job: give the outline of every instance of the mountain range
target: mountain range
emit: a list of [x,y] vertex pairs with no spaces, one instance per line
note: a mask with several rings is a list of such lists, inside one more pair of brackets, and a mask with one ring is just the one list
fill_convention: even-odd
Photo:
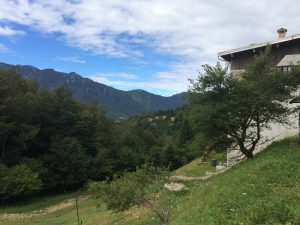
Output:
[[[157,95],[141,90],[122,91],[101,83],[96,82],[88,78],[85,78],[74,72],[69,73],[59,72],[52,69],[39,69],[33,66],[28,65],[20,66],[18,65],[20,72],[23,78],[36,80],[41,88],[46,88],[51,91],[60,86],[62,86],[71,91],[73,96],[78,100],[88,103],[95,101],[100,104],[107,114],[108,115],[114,117],[122,117],[126,118],[132,116],[142,113],[163,110],[174,109],[184,105],[184,101],[185,92],[168,97]],[[0,68],[6,69],[12,67],[12,65],[4,63],[0,63]]]

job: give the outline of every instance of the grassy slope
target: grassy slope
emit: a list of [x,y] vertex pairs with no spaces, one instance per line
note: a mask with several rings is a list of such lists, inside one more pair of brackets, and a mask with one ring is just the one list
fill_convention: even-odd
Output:
[[210,156],[209,156],[205,163],[200,163],[199,165],[199,161],[201,161],[201,158],[194,159],[194,160],[180,168],[171,173],[172,175],[183,176],[203,176],[207,173],[205,172],[214,172],[215,170],[211,165],[210,163],[211,159],[215,159],[219,162],[217,163],[222,163],[226,161],[225,158],[226,158],[224,154],[220,153],[216,153]]
[[[246,224],[250,225],[255,224],[300,224],[300,148],[296,143],[296,139],[289,139],[274,144],[253,159],[239,165],[223,174],[205,182],[198,181],[187,183],[186,184],[190,191],[182,193],[177,193],[173,195],[174,207],[169,225],[194,225],[202,224],[206,225],[213,224],[219,225],[222,224]],[[144,224],[158,224],[158,221],[145,209],[134,209],[124,213],[114,214],[106,211],[104,207],[96,208],[97,200],[89,198],[80,202],[80,211],[84,224],[122,224],[127,225]],[[69,207],[47,215],[15,221],[10,221],[0,220],[0,224],[13,225],[28,224],[39,225],[37,224],[61,225],[76,224],[76,217],[74,209],[68,212],[65,211],[73,207]],[[199,165],[195,164],[191,164],[180,174],[185,176],[184,172],[195,170]],[[15,207],[6,208],[5,211],[21,211]],[[23,207],[23,212],[25,209],[38,208],[31,206],[32,203]],[[0,208],[0,214],[5,209]]]
[[274,143],[264,151],[253,159],[239,165],[222,175],[214,178],[204,183],[195,183],[189,194],[177,199],[177,205],[180,207],[174,212],[174,216],[171,220],[170,224],[289,224],[300,224],[300,147],[296,145],[296,140],[290,139],[278,143]]
[[75,196],[80,196],[84,194],[84,192],[82,191],[77,191],[79,192],[65,193],[67,194],[52,195],[40,196],[34,197],[17,202],[19,203],[2,204],[0,207],[0,214],[5,213],[22,213],[31,212],[37,210],[38,210],[49,207],[71,198],[75,198]]
[[[91,198],[84,199],[79,202],[79,210],[80,218],[83,222],[84,225],[107,224],[118,224],[119,220],[124,222],[129,221],[133,218],[136,218],[135,214],[136,215],[143,213],[143,209],[133,209],[129,212],[121,213],[114,213],[107,211],[104,205],[99,205],[98,199]],[[73,205],[59,210],[51,213],[35,215],[31,217],[22,217],[18,217],[14,219],[7,219],[0,216],[0,225],[23,225],[27,224],[34,225],[72,225],[77,224],[76,210],[73,203]],[[57,196],[48,197],[45,204],[43,204],[44,196],[41,200],[34,202],[19,203],[15,206],[9,206],[1,207],[0,214],[8,212],[11,213],[18,213],[23,212],[27,214],[32,215],[32,209],[43,209],[47,206],[50,201],[56,204],[59,202],[55,201],[59,198],[64,199],[69,199],[71,194],[66,194],[66,195],[57,197]]]
[[[240,225],[267,224],[271,225],[280,224],[291,224],[300,225],[300,148],[297,144],[297,139],[291,138],[286,140],[272,144],[263,152],[257,155],[253,160],[249,160],[240,164],[223,174],[205,182],[199,181],[187,184],[190,191],[185,194],[177,194],[175,198],[175,206],[173,210],[169,225],[232,225],[236,224]],[[150,215],[146,213],[145,217],[135,221],[131,224],[157,224],[157,221],[151,222]]]

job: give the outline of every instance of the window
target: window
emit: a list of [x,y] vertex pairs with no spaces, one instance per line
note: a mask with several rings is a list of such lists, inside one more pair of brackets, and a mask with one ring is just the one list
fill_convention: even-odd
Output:
[[282,72],[290,72],[291,70],[291,66],[283,66],[282,68]]

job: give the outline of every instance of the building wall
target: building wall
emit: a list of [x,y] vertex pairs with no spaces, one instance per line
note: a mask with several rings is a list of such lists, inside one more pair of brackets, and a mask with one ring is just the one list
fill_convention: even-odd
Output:
[[[273,67],[276,67],[277,65],[282,59],[285,55],[298,54],[300,54],[300,40],[298,39],[292,41],[275,45],[272,46],[271,56],[271,62]],[[231,56],[231,61],[230,59],[231,65],[231,70],[242,70],[246,68],[246,66],[252,62],[255,55],[258,55],[262,50],[263,52],[265,48],[260,48],[253,50],[249,50],[244,52],[236,53]]]
[[[298,134],[298,115],[292,114],[289,119],[291,126],[286,126],[279,124],[274,123],[270,125],[270,129],[262,131],[262,136],[270,140],[262,145],[260,145],[255,149],[254,154],[258,153],[265,148],[274,141],[280,140],[285,138],[291,136]],[[227,61],[230,62],[230,68],[233,74],[237,75],[245,70],[247,65],[253,62],[253,58],[261,52],[265,50],[265,48],[256,48],[258,49],[245,51],[243,52],[235,53],[232,55],[221,56]],[[272,46],[271,53],[271,65],[275,68],[285,55],[300,54],[300,40],[296,39],[288,42],[277,44]],[[227,152],[227,164],[231,165],[236,163],[244,157],[239,150]],[[290,107],[294,107],[291,104]]]
[[[271,141],[269,141],[261,145],[257,146],[256,150],[255,148],[254,154],[256,154],[264,149],[274,141],[277,141],[283,139],[287,137],[293,136],[298,134],[298,129],[299,131],[298,124],[298,115],[297,113],[290,115],[289,120],[291,125],[290,126],[286,126],[276,123],[274,123],[270,125],[270,129],[262,131],[262,136]],[[227,164],[228,166],[236,164],[238,162],[244,158],[243,154],[238,150],[227,151]]]

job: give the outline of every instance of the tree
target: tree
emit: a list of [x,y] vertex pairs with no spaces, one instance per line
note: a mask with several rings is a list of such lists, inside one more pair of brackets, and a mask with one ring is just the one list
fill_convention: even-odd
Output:
[[180,167],[181,166],[185,163],[186,163],[186,159],[184,153],[184,152],[177,148],[177,146],[173,144],[167,144],[166,142],[166,145],[162,154],[162,160],[163,164],[168,166],[170,170],[173,170]]
[[[163,186],[168,179],[168,174],[167,170],[145,165],[133,172],[127,172],[122,174],[124,175],[120,177],[116,177],[111,181],[93,182],[89,183],[89,189],[92,194],[102,200],[107,206],[107,208],[116,212],[127,210],[134,205],[148,207],[160,220],[161,224],[165,224],[169,220],[171,203],[166,193],[162,193],[166,191]],[[164,205],[162,203],[164,199]]]
[[192,85],[189,91],[190,117],[195,130],[200,133],[202,139],[208,147],[221,150],[228,148],[239,149],[247,158],[252,158],[255,147],[260,144],[268,140],[262,136],[262,130],[270,128],[270,123],[288,124],[288,116],[291,112],[291,108],[287,104],[300,83],[300,74],[298,68],[293,68],[292,72],[284,73],[280,72],[272,68],[269,61],[270,47],[266,51],[255,57],[254,62],[248,66],[244,72],[236,76],[228,72],[228,67],[223,68],[219,63],[214,67],[207,65],[203,66],[204,72],[195,80],[191,81]]
[[28,143],[35,137],[39,130],[37,125],[32,124],[33,115],[32,111],[35,107],[35,103],[34,98],[37,92],[37,88],[35,82],[28,82],[20,77],[15,67],[9,70],[0,70],[0,142],[0,152],[1,150],[0,158],[1,162],[10,165],[17,164],[24,151],[28,150]]
[[78,140],[72,137],[63,137],[57,136],[53,138],[52,143],[50,147],[50,153],[44,156],[44,160],[46,164],[48,171],[48,178],[46,178],[47,188],[57,188],[55,187],[64,188],[77,188],[89,178],[89,173],[88,169],[91,159],[85,153],[83,147],[79,144]]
[[[0,69],[0,163],[10,171],[15,171],[20,168],[15,166],[25,164],[30,170],[24,170],[24,178],[29,177],[30,173],[37,174],[42,183],[41,187],[44,191],[49,189],[56,190],[62,190],[73,189],[79,187],[89,179],[99,180],[112,175],[117,160],[112,155],[112,149],[118,149],[115,147],[117,141],[113,139],[115,132],[115,125],[111,119],[107,118],[98,105],[87,105],[74,99],[70,91],[60,87],[52,91],[44,90],[39,89],[35,82],[22,78],[18,71],[18,67],[6,70]],[[12,180],[13,176],[5,175],[7,180],[2,180],[4,184],[14,185]],[[3,195],[13,198],[15,194],[6,194],[2,191]],[[25,196],[17,193],[18,196]],[[27,193],[36,193],[27,191]]]
[[4,199],[21,197],[28,196],[41,190],[42,184],[41,180],[38,178],[38,174],[33,172],[28,166],[24,164],[20,164],[9,168],[2,164],[0,164],[0,199]]

